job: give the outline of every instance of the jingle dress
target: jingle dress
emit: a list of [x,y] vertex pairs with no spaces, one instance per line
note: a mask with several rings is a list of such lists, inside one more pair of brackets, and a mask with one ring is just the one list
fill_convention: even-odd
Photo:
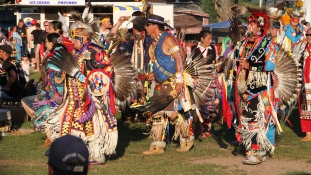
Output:
[[304,51],[300,61],[301,62],[303,66],[304,73],[303,80],[302,78],[304,88],[303,88],[299,97],[298,102],[301,126],[302,130],[302,132],[311,132],[311,99],[307,97],[311,94],[311,79],[310,75],[311,63],[311,45],[309,44],[307,44]]

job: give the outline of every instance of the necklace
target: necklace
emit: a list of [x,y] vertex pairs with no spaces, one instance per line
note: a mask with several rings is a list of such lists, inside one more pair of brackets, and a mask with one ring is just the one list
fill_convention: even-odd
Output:
[[162,32],[158,34],[158,35],[154,40],[150,48],[150,53],[151,61],[154,62],[155,60],[155,50],[158,44],[159,40],[162,35]]

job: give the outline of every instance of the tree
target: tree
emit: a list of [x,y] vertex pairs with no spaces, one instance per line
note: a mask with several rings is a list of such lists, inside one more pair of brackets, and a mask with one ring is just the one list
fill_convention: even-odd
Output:
[[[201,6],[203,11],[209,14],[209,23],[213,23],[226,20],[229,18],[230,7],[237,1],[235,0],[201,0],[201,2],[200,6]],[[256,0],[238,0],[238,4],[241,5],[251,4],[252,5],[258,5],[260,1]],[[218,8],[217,12],[215,8],[216,7]],[[225,14],[227,15],[222,15]]]
[[0,5],[3,5],[1,6],[0,6],[0,10],[3,10],[8,6],[6,5],[13,4],[16,2],[14,0],[0,0]]
[[217,21],[224,21],[229,19],[230,15],[230,10],[227,9],[230,9],[232,5],[231,6],[231,1],[225,0],[215,0],[215,9],[217,13]]

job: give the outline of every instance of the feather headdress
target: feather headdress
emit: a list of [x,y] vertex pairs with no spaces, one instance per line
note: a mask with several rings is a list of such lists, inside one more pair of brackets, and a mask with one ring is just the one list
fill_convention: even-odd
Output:
[[284,8],[285,12],[282,16],[281,19],[283,25],[286,25],[290,23],[290,19],[293,18],[299,18],[303,17],[305,12],[303,11],[302,10],[303,2],[300,0],[296,0],[293,6],[291,7],[286,8],[286,7]]
[[[78,12],[74,11],[71,12],[71,15],[75,22],[70,27],[70,34],[71,38],[73,38],[80,35],[83,36],[89,36],[93,43],[98,43],[98,37],[99,39],[97,32],[99,32],[99,28],[96,22],[93,17],[90,13],[91,9],[91,0],[89,0],[81,16]],[[81,33],[79,33],[79,34],[75,32],[77,28],[83,29]]]
[[59,12],[58,13],[59,17],[58,22],[59,20],[62,24],[63,36],[68,37],[69,37],[69,27],[67,25],[65,17]]
[[268,15],[268,9],[264,8],[254,8],[256,7],[247,6],[249,12],[251,12],[251,15],[247,18],[247,22],[249,23],[253,22],[260,26],[262,29],[262,34],[265,35],[266,35],[268,30],[270,26],[270,17]]

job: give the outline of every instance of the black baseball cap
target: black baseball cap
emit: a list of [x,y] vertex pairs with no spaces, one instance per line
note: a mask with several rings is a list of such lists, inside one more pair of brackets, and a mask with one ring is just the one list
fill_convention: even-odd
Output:
[[9,55],[11,55],[13,51],[12,47],[9,45],[5,45],[7,44],[3,45],[0,45],[0,50],[2,50],[8,54]]
[[52,166],[56,171],[72,173],[72,172],[81,173],[87,173],[89,161],[89,153],[88,149],[82,139],[78,137],[71,135],[66,135],[57,139],[52,143],[50,148],[46,153],[45,155],[49,157],[48,160],[48,164]]

